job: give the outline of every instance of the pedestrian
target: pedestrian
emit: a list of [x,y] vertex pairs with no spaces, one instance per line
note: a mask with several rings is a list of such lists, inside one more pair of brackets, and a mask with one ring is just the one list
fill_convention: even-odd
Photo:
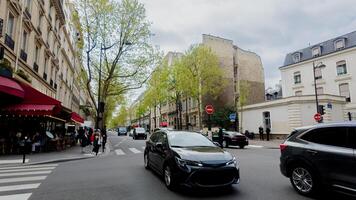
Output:
[[267,141],[269,141],[270,137],[270,133],[271,131],[269,127],[266,128],[266,133]]
[[260,140],[264,140],[263,133],[264,131],[262,126],[259,127],[259,132]]
[[107,141],[107,137],[106,126],[104,126],[104,128],[102,132],[102,152],[106,151],[105,150],[105,146]]
[[219,128],[218,137],[218,141],[221,147],[223,148],[223,138],[224,140],[223,135],[223,131],[222,127]]
[[94,134],[91,134],[94,136],[93,147],[93,152],[96,154],[94,155],[98,155],[99,150],[101,142],[100,139],[101,141],[100,137],[99,130],[96,130]]
[[35,153],[38,146],[39,147],[41,145],[40,140],[40,135],[37,131],[34,136],[32,138],[32,143],[33,141],[32,146],[32,153]]

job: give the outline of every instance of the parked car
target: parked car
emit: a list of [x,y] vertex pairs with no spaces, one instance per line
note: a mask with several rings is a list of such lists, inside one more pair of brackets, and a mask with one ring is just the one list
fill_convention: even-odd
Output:
[[127,128],[125,127],[119,127],[118,130],[118,136],[123,135],[127,135]]
[[[238,147],[243,148],[249,144],[248,139],[246,136],[238,132],[230,131],[223,131],[223,147],[227,148],[228,147],[231,145],[236,146],[240,146]],[[218,132],[215,132],[213,135],[213,141],[215,142],[219,142]]]
[[322,188],[326,186],[345,193],[356,195],[356,161],[355,153],[356,141],[356,123],[334,123],[332,124],[319,124],[314,126],[298,128],[293,131],[288,137],[285,142],[280,145],[281,154],[280,161],[280,169],[283,175],[289,178],[292,185],[298,193],[309,196],[317,193]]
[[136,127],[138,128],[134,128],[133,133],[133,139],[135,140],[139,138],[147,139],[147,133],[145,129],[140,127]]
[[239,167],[236,158],[226,151],[217,146],[207,138],[199,133],[186,131],[173,131],[165,130],[160,131],[154,132],[146,143],[146,147],[144,153],[144,164],[146,169],[152,169],[164,177],[165,184],[169,189],[173,189],[179,185],[183,185],[191,187],[208,187],[206,188],[228,186],[239,183]]

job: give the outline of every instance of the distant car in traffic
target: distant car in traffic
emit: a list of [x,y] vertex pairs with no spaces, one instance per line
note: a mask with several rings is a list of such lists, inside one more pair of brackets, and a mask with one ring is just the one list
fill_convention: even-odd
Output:
[[145,129],[140,127],[136,127],[138,128],[134,128],[133,133],[133,139],[135,140],[140,138],[147,139],[147,133]]
[[297,128],[289,135],[285,142],[280,145],[281,154],[280,161],[280,169],[283,175],[289,178],[292,185],[297,192],[303,195],[309,196],[318,193],[325,186],[348,194],[356,195],[356,159],[355,155],[356,139],[356,123],[335,123],[331,124],[319,124],[314,126]]
[[[223,130],[223,142],[222,146],[226,148],[230,146],[238,146],[241,148],[243,148],[249,144],[248,138],[244,135],[238,132],[232,131],[227,131]],[[219,139],[218,132],[214,132],[213,135],[213,141],[215,142],[219,142]]]
[[155,132],[151,135],[150,139],[146,142],[146,146],[144,154],[144,164],[146,169],[152,169],[164,177],[165,184],[169,189],[173,189],[179,185],[183,185],[191,187],[204,187],[208,188],[215,187],[229,186],[233,184],[239,183],[239,169],[238,162],[234,156],[217,146],[207,138],[199,133],[186,131],[174,131],[165,130]]
[[125,127],[119,127],[118,130],[118,136],[123,135],[127,135],[127,128]]

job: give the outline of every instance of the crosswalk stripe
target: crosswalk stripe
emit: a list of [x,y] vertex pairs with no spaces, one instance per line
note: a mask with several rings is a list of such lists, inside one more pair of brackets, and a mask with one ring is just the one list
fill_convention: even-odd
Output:
[[30,181],[35,181],[42,180],[46,179],[47,176],[33,176],[29,177],[24,177],[12,178],[0,179],[0,183],[10,183],[15,182]]
[[1,167],[0,166],[0,170],[13,169],[19,169],[32,168],[47,167],[55,167],[59,165],[57,164],[47,164],[45,165],[29,165],[17,166]]
[[18,194],[12,195],[0,196],[0,199],[3,200],[25,200],[29,199],[29,197],[33,194],[31,193],[25,193],[23,194]]
[[116,149],[115,152],[117,155],[125,155],[125,151],[124,153],[121,149]]
[[136,154],[139,153],[141,153],[141,151],[140,151],[135,148],[129,148],[129,150]]
[[248,147],[257,148],[263,148],[263,146],[257,145],[248,145]]
[[0,177],[15,176],[33,175],[44,174],[50,174],[51,172],[51,170],[44,170],[46,171],[41,171],[21,172],[8,173],[4,173],[0,174]]
[[16,172],[31,171],[46,170],[52,170],[56,168],[54,167],[41,167],[39,168],[31,168],[19,169],[15,169],[1,170],[0,168],[0,173]]
[[[33,184],[27,184],[17,185],[5,186],[1,186],[0,188],[0,192],[12,191],[19,190],[34,189],[39,187],[40,183],[37,183]],[[0,199],[2,199],[1,197],[0,195]]]
[[[0,160],[0,164],[18,164],[23,163],[23,159],[17,159],[13,160]],[[27,163],[29,160],[30,159],[25,159],[25,163]]]

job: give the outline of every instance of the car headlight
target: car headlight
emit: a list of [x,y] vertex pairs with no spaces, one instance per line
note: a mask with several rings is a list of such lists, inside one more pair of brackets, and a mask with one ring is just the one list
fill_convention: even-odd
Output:
[[177,164],[182,167],[191,166],[195,166],[202,167],[203,165],[202,163],[195,161],[193,161],[181,159],[177,157],[175,157]]
[[237,167],[237,161],[235,157],[233,157],[233,159],[226,163],[226,166],[230,166]]

